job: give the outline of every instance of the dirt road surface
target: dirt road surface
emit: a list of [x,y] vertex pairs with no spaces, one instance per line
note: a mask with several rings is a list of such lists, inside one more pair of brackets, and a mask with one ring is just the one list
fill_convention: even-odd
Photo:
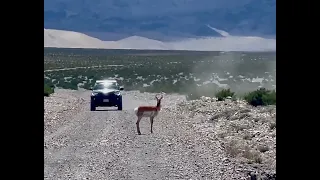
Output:
[[[150,132],[150,121],[146,118],[142,119],[140,126],[142,135],[137,135],[135,123],[137,119],[132,110],[139,105],[151,105],[156,103],[153,94],[130,92],[123,92],[123,111],[118,111],[114,108],[100,108],[92,113],[89,109],[90,91],[76,91],[72,92],[61,90],[45,100],[44,164],[44,179],[115,179],[149,180],[172,179],[247,179],[245,172],[238,172],[235,166],[229,161],[219,143],[208,136],[195,132],[193,126],[176,113],[175,104],[184,100],[183,96],[176,95],[164,96],[161,113],[155,118],[153,135]],[[60,98],[61,103],[57,102],[54,107],[49,104]],[[52,115],[53,111],[58,108],[59,113]]]

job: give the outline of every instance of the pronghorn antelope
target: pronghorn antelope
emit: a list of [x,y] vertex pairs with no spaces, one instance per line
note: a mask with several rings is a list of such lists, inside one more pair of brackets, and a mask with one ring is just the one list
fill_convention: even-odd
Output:
[[135,108],[134,111],[136,115],[138,118],[136,124],[138,134],[141,135],[139,124],[142,117],[148,117],[150,118],[151,128],[151,133],[153,133],[153,121],[154,119],[158,114],[161,108],[161,101],[163,97],[163,95],[161,95],[159,99],[157,95],[155,97],[157,101],[157,105],[155,106],[140,106]]

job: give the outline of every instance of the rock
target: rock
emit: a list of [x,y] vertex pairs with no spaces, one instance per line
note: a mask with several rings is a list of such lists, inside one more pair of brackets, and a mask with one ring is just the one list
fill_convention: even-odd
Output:
[[229,158],[223,158],[222,161],[225,162],[230,162]]
[[226,99],[232,99],[232,97],[231,96],[227,96]]

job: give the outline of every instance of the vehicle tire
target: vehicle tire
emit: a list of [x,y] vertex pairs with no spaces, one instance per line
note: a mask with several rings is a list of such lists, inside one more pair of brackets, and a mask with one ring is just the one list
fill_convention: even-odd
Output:
[[90,105],[90,109],[91,111],[95,111],[96,109],[96,107],[93,101],[91,101]]
[[121,111],[122,109],[122,98],[121,98],[118,103],[117,107],[119,108],[117,109]]

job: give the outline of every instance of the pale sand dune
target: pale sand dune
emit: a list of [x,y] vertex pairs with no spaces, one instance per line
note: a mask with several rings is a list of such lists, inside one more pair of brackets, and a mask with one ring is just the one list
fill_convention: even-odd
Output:
[[182,41],[168,42],[164,42],[160,41],[137,36],[133,36],[116,41],[102,41],[96,38],[91,37],[81,33],[69,31],[58,30],[48,29],[44,29],[44,47],[76,48],[88,48],[111,49],[147,49],[170,50],[187,50],[210,51],[276,51],[276,39],[266,39],[258,37],[243,37],[237,36],[217,37],[211,37],[199,39],[190,38]]
[[127,38],[126,38],[116,41],[116,42],[121,49],[152,49],[165,50],[172,49],[167,43],[156,40],[150,39],[144,37],[136,36],[132,36]]
[[114,47],[112,42],[107,43],[96,38],[91,37],[81,33],[70,31],[57,30],[49,29],[44,29],[44,47],[50,47],[71,48],[99,48],[103,49],[110,48]]

